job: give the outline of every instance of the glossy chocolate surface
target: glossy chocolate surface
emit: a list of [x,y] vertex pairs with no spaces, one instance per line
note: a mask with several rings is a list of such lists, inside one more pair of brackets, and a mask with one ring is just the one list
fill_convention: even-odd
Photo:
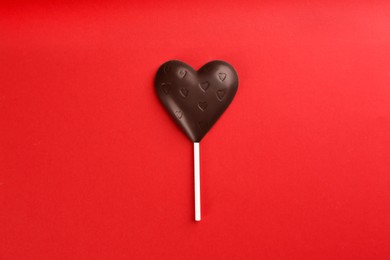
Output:
[[182,129],[193,142],[200,142],[206,134],[227,108],[233,99],[238,89],[238,77],[236,72],[232,66],[226,62],[217,60],[208,63],[203,66],[197,71],[188,65],[180,61],[173,60],[165,63],[158,69],[155,81],[155,89],[160,100],[174,120]]

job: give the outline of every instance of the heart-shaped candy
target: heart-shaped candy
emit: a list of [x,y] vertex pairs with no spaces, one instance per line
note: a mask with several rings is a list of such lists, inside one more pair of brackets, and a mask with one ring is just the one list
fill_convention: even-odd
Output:
[[157,73],[155,80],[155,86],[158,97],[171,116],[193,142],[200,142],[202,139],[231,103],[238,89],[238,77],[236,72],[232,66],[226,62],[217,60],[208,63],[203,66],[197,71],[188,65],[180,61],[172,60],[162,64]]

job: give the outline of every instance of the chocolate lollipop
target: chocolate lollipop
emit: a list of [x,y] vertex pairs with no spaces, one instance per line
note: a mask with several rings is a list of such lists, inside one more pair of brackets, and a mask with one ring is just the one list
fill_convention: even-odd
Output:
[[238,77],[236,72],[231,65],[223,61],[213,61],[206,64],[197,71],[188,65],[180,61],[172,60],[161,65],[157,72],[155,80],[155,86],[158,97],[168,112],[189,138],[194,144],[194,174],[195,196],[195,220],[199,222],[201,218],[200,203],[200,164],[199,143],[227,108],[233,99],[238,89]]

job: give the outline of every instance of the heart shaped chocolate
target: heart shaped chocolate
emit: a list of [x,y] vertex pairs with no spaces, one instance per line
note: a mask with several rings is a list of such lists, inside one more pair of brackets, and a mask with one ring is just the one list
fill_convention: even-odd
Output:
[[203,66],[197,71],[188,65],[180,61],[174,60],[166,62],[162,65],[157,72],[155,80],[155,86],[158,97],[162,103],[174,120],[183,130],[190,139],[194,142],[200,142],[206,134],[227,108],[233,99],[238,89],[238,77],[236,72],[232,66],[226,62],[217,60],[208,63]]

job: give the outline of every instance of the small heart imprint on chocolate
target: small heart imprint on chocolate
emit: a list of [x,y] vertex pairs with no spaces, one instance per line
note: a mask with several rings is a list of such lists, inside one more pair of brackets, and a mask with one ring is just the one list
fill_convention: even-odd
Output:
[[217,92],[217,96],[219,100],[222,100],[225,94],[225,90],[218,90]]
[[186,70],[179,70],[179,75],[182,79],[183,78],[185,77],[187,73]]
[[223,61],[213,61],[206,64],[197,71],[188,65],[180,61],[174,60],[165,63],[158,69],[155,79],[155,86],[158,97],[163,105],[177,124],[193,142],[200,142],[205,135],[212,127],[231,103],[238,89],[238,77],[236,72],[231,65]]
[[181,87],[180,92],[183,97],[187,97],[189,92],[187,88],[182,88]]
[[175,113],[178,118],[181,119],[183,115],[183,112],[181,111],[176,111]]
[[170,71],[170,67],[167,63],[163,68],[163,70],[166,74],[167,73]]
[[165,94],[168,94],[170,90],[170,85],[172,84],[168,83],[162,83],[161,86],[162,89]]
[[199,85],[201,89],[205,92],[206,92],[210,85],[209,82],[206,81],[199,84]]
[[200,102],[199,101],[198,106],[202,111],[205,111],[208,105],[207,102]]
[[224,81],[226,78],[226,74],[224,73],[219,73],[218,76],[221,81]]

